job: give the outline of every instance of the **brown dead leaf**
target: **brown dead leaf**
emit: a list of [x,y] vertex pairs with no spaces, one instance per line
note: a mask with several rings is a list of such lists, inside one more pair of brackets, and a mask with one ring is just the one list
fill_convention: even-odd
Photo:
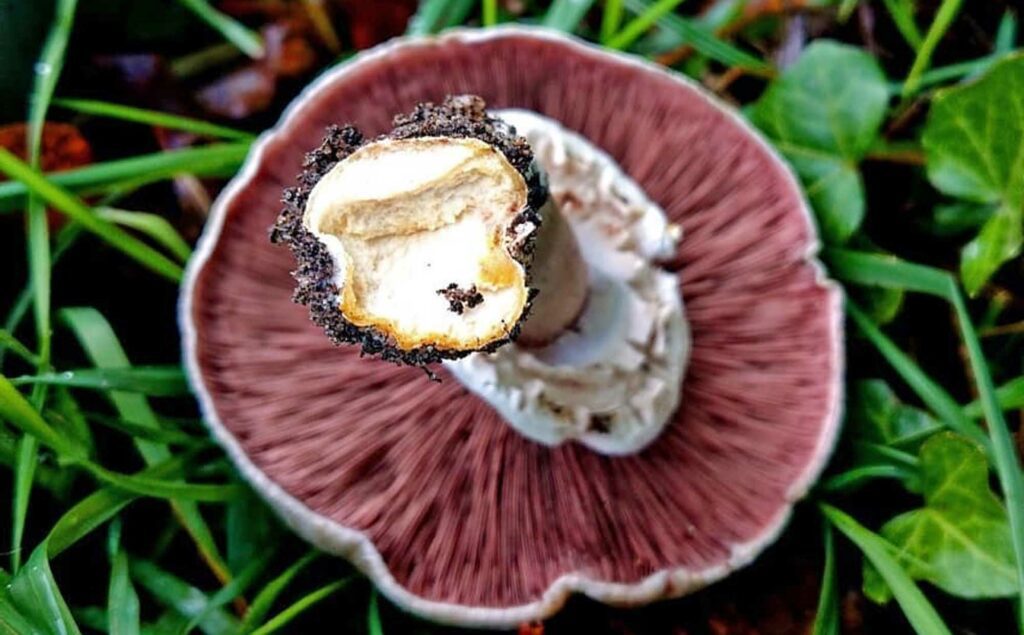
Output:
[[[54,122],[46,122],[42,132],[40,152],[40,169],[44,172],[55,172],[73,169],[90,164],[93,159],[91,146],[77,128],[71,124]],[[26,122],[0,126],[0,146],[23,160],[28,160],[27,140],[26,135],[28,128]],[[49,210],[47,216],[51,231],[59,228],[65,220],[64,215]],[[8,180],[0,173],[0,181]]]
[[532,622],[530,623],[524,623],[519,626],[518,635],[544,635],[544,625],[540,622]]
[[369,48],[390,38],[404,33],[408,22],[416,9],[417,3],[413,0],[378,0],[374,2],[367,2],[363,0],[337,0],[346,17],[352,45],[357,50]]
[[255,63],[237,70],[217,80],[198,91],[195,95],[197,102],[207,111],[222,117],[233,119],[242,119],[267,108],[273,100],[276,84],[274,75],[267,67],[260,63]]
[[[40,167],[45,172],[66,170],[83,166],[92,162],[92,151],[90,145],[75,126],[66,123],[46,122],[43,129],[41,144]],[[28,127],[25,122],[0,126],[0,146],[23,160],[27,160],[27,140],[26,136]]]
[[301,75],[313,68],[317,61],[317,54],[309,39],[311,35],[310,23],[303,21],[290,20],[270,24],[262,29],[266,50],[266,64],[277,77],[293,77]]

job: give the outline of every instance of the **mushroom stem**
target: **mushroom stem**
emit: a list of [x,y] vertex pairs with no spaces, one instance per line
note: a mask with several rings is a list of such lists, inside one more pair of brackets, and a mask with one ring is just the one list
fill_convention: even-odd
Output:
[[538,293],[533,302],[531,313],[523,323],[517,343],[526,347],[541,347],[551,342],[567,329],[571,328],[581,313],[586,303],[589,283],[587,266],[581,255],[573,230],[560,211],[553,197],[549,197],[541,211],[542,224],[536,240],[531,285]]

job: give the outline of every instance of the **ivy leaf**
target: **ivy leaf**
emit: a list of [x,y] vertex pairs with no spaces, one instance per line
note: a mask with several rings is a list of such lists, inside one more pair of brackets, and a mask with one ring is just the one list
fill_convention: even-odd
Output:
[[979,229],[989,219],[994,215],[995,210],[991,205],[981,204],[964,201],[958,201],[953,203],[939,205],[934,209],[931,221],[927,227],[934,234],[943,237],[949,237]]
[[925,411],[902,403],[886,381],[879,379],[858,381],[852,388],[848,410],[848,420],[855,436],[861,439],[889,446],[905,446],[944,428],[941,424]]
[[857,166],[876,139],[885,117],[890,95],[885,76],[878,64],[870,55],[860,49],[826,40],[820,40],[811,44],[796,63],[771,85],[749,112],[751,120],[773,140],[801,178],[808,197],[815,210],[822,233],[827,242],[843,243],[860,227],[865,211],[864,183]]
[[985,223],[977,237],[965,246],[961,254],[961,276],[968,292],[975,295],[1003,263],[1019,255],[1024,238],[1021,226],[1024,219],[1024,53],[1008,57],[996,65],[978,81],[942,91],[934,99],[921,141],[927,156],[928,179],[942,193],[971,202],[998,206],[997,210]]
[[[894,555],[912,578],[928,581],[951,594],[968,599],[1006,597],[1018,592],[1009,522],[1005,507],[989,486],[988,466],[983,450],[968,439],[950,432],[935,434],[922,445],[919,456],[925,506],[895,517],[883,526],[880,533],[899,550]],[[892,595],[875,569],[864,563],[864,594],[877,602],[886,602]]]
[[979,234],[962,249],[961,254],[960,273],[965,287],[970,294],[975,295],[999,268],[1004,263],[1020,255],[1024,236],[1022,232],[1022,209],[1003,206],[985,222]]

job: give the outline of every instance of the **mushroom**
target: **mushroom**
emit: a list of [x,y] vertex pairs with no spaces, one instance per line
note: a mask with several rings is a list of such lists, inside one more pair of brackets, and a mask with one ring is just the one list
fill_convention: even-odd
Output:
[[[349,558],[397,605],[431,619],[462,625],[506,627],[552,615],[573,591],[615,605],[635,605],[691,592],[746,564],[772,542],[824,466],[837,435],[843,368],[841,295],[814,259],[818,244],[813,221],[790,169],[742,118],[689,81],[643,61],[543,30],[509,27],[392,41],[326,73],[293,103],[276,128],[262,136],[242,171],[218,199],[182,290],[181,319],[186,363],[209,427],[248,481],[295,531],[324,550]],[[397,333],[355,324],[344,339],[363,346],[334,346],[292,300],[294,259],[265,239],[281,208],[278,202],[329,125],[350,121],[366,134],[359,147],[394,143],[392,116],[424,103],[443,104],[447,95],[478,95],[487,102],[488,116],[515,128],[548,178],[549,197],[526,206],[540,219],[532,260],[505,249],[539,293],[525,317],[510,308],[503,319],[548,328],[536,339],[494,345],[515,335],[510,328],[492,338],[461,337],[457,346],[437,347],[442,338],[399,340]],[[490,289],[473,289],[476,255],[458,258],[461,277],[432,279],[417,297],[437,302],[433,315],[453,320],[488,306]],[[339,298],[349,278],[331,278],[309,308],[341,316]],[[360,218],[351,191],[324,204],[343,225]],[[315,244],[359,240],[343,228],[308,225]],[[346,251],[316,248],[326,269],[349,257]],[[438,360],[439,382],[425,382],[415,364]],[[513,206],[524,196],[513,187],[493,194]],[[585,298],[577,311],[562,290],[581,290]],[[545,240],[579,249],[543,252]],[[571,274],[569,280],[543,281],[540,273]],[[324,175],[301,185],[313,193]],[[452,152],[476,156],[473,143]],[[514,175],[496,160],[493,174]],[[343,163],[335,153],[325,174]],[[568,305],[565,318],[546,313]],[[493,226],[508,227],[509,214]]]

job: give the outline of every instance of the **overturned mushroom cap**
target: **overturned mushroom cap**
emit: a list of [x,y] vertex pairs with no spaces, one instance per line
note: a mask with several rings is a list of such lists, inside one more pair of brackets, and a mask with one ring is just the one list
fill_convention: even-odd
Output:
[[[685,79],[631,57],[601,51],[570,38],[536,30],[506,28],[398,41],[373,50],[324,75],[291,106],[279,125],[260,141],[242,172],[219,199],[185,285],[181,313],[187,364],[211,429],[249,481],[296,531],[320,547],[350,559],[395,603],[420,615],[457,624],[507,626],[549,616],[575,591],[614,604],[635,604],[688,593],[751,561],[775,537],[821,470],[836,439],[843,362],[840,295],[814,261],[817,237],[798,186],[784,163],[740,117]],[[334,347],[291,300],[293,260],[287,250],[268,244],[265,230],[278,214],[280,193],[302,168],[303,152],[318,145],[326,125],[351,120],[370,136],[389,131],[391,114],[465,92],[482,96],[491,108],[525,108],[555,119],[607,151],[684,232],[665,268],[677,276],[692,334],[692,348],[680,406],[659,437],[639,454],[606,457],[576,443],[550,448],[522,438],[490,407],[446,374],[440,383],[426,381],[416,369],[361,358],[355,347]]]
[[516,336],[532,295],[528,285],[533,246],[540,221],[539,207],[548,196],[528,145],[502,122],[487,115],[481,98],[467,95],[447,98],[443,104],[420,104],[408,115],[397,115],[391,132],[369,142],[355,127],[328,126],[326,137],[306,156],[298,186],[286,189],[283,208],[270,238],[289,245],[297,261],[295,300],[308,306],[312,318],[335,343],[360,343],[364,352],[415,365],[461,357],[475,350],[492,350]]

